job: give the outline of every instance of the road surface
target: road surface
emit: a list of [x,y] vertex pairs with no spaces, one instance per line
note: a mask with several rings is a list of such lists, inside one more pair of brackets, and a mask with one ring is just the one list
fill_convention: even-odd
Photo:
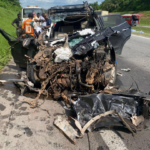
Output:
[[136,26],[141,27],[150,28],[150,26],[148,26],[138,25]]
[[[135,137],[132,136],[130,132],[126,129],[118,128],[107,129],[103,129],[86,134],[81,139],[77,139],[76,145],[72,144],[53,124],[54,119],[58,115],[65,115],[68,111],[63,108],[63,103],[51,100],[46,100],[43,104],[43,100],[41,98],[39,101],[42,105],[38,108],[32,109],[26,104],[21,102],[27,97],[20,96],[20,92],[13,84],[9,83],[5,85],[0,87],[0,149],[9,150],[25,150],[29,149],[34,150],[96,150],[146,150],[150,149],[150,121],[146,121],[146,123],[140,128]],[[133,35],[132,35],[131,39],[126,44],[124,48],[121,56],[117,56],[117,62],[118,72],[122,72],[123,76],[118,76],[116,83],[120,88],[124,90],[129,88],[133,84],[133,89],[135,86],[135,80],[139,88],[139,89],[149,94],[150,90],[150,66],[149,68],[150,60],[150,39]],[[12,60],[4,69],[0,76],[0,79],[18,78],[16,76],[21,70],[15,66]],[[132,70],[129,72],[125,72],[121,71],[121,68],[129,68]],[[28,98],[33,97],[34,99],[35,94],[28,94]]]

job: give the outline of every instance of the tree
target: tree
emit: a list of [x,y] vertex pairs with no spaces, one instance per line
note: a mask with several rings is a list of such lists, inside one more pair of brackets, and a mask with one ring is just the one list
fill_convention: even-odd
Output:
[[111,12],[114,11],[134,11],[145,10],[145,11],[150,9],[150,0],[104,0],[100,6],[100,9],[105,10],[107,10]]
[[19,0],[0,0],[0,7],[1,7],[5,8],[9,10],[13,10],[17,11],[21,10],[21,6]]
[[93,8],[95,10],[99,10],[100,8],[100,4],[99,6],[98,2],[95,2],[90,4]]

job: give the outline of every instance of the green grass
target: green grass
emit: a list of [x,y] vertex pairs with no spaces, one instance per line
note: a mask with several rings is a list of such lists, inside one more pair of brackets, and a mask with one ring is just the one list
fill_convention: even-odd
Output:
[[138,24],[145,26],[143,25],[150,26],[150,17],[141,17],[140,23]]
[[132,27],[132,29],[135,29],[137,31],[143,31],[144,33],[143,34],[131,32],[134,34],[137,34],[138,35],[150,37],[150,28],[142,27]]
[[140,17],[140,25],[144,25],[142,26],[146,25],[144,26],[150,26],[150,11],[127,11],[123,12],[114,12],[110,14],[114,14],[115,13],[123,15],[124,14],[144,14],[144,16]]
[[[0,28],[5,30],[5,31],[11,35],[15,36],[16,38],[16,30],[11,24],[13,20],[17,17],[17,14],[18,12],[5,9],[1,7],[0,8]],[[0,70],[6,65],[11,58],[11,52],[9,48],[9,44],[8,43],[6,39],[5,41],[5,39],[0,33]]]

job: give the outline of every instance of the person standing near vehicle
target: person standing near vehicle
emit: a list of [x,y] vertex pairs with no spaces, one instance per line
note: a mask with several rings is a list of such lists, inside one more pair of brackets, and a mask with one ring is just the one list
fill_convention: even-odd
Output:
[[[21,15],[20,12],[17,16],[17,17],[12,23],[12,27],[13,25],[16,29],[16,34],[18,38],[19,34],[19,30],[21,29]],[[16,25],[17,26],[14,25],[15,23]]]
[[43,31],[45,29],[48,29],[51,25],[51,18],[50,20],[45,12],[43,15],[43,16],[46,22],[46,26],[42,27]]
[[42,31],[42,30],[40,22],[41,23],[40,17],[40,13],[37,13],[37,15],[34,19],[35,23],[36,21],[37,26],[36,30],[39,35]]
[[33,20],[33,15],[34,14],[30,13],[29,12],[28,19],[23,22],[22,29],[24,29],[26,34],[30,35],[34,37],[38,37],[38,34],[36,30],[37,26],[36,22],[34,21]]
[[41,17],[40,15],[41,26],[42,28],[46,26],[46,22],[43,16],[45,13],[42,13]]
[[34,20],[37,24],[38,27],[40,27],[40,21],[41,23],[40,18],[40,13],[37,13],[37,15],[34,19]]

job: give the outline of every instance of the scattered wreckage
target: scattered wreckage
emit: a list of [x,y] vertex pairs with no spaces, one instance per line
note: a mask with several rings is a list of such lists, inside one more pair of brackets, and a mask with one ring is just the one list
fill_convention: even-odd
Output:
[[[70,120],[74,120],[76,126],[80,132],[78,132],[68,123],[68,119],[65,119],[60,116],[54,121],[54,124],[63,131],[72,142],[75,142],[75,137],[82,137],[86,130],[91,131],[99,127],[116,126],[124,126],[130,130],[133,134],[136,132],[136,128],[143,120],[149,116],[149,102],[143,94],[139,92],[130,93],[131,91],[124,93],[115,88],[112,88],[115,82],[116,76],[116,62],[115,53],[121,53],[124,44],[131,37],[131,28],[120,15],[114,15],[98,17],[91,7],[86,3],[79,5],[52,7],[48,12],[51,17],[52,22],[57,24],[51,28],[51,39],[47,39],[45,36],[45,32],[41,33],[38,39],[29,38],[25,39],[17,39],[13,38],[0,28],[0,33],[7,39],[11,47],[11,50],[15,63],[21,67],[27,67],[27,75],[22,76],[21,79],[13,80],[8,80],[11,81],[21,88],[22,95],[26,92],[33,91],[38,93],[37,97],[32,101],[26,99],[25,102],[29,103],[32,108],[37,107],[38,105],[38,100],[41,94],[48,96],[52,96],[54,100],[64,100],[66,106],[70,105],[72,109],[76,114],[76,118],[70,118]],[[4,83],[8,81],[0,81]]]

